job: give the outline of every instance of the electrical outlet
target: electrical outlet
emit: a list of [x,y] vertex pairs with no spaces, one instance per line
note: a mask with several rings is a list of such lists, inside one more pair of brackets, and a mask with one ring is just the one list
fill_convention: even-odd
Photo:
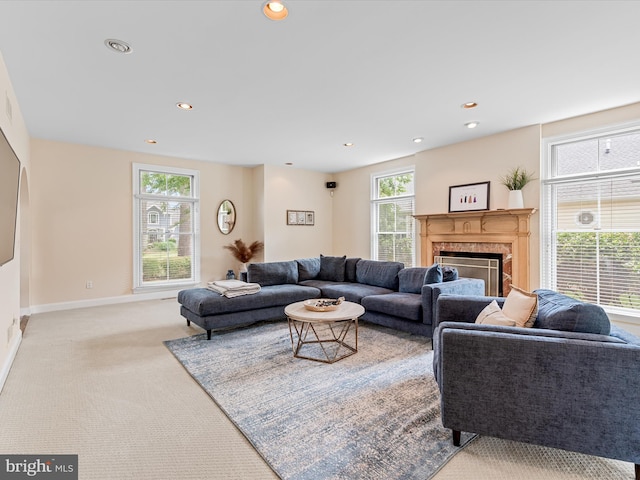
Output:
[[86,289],[92,289],[93,287],[93,282],[90,280],[89,279],[86,283]]

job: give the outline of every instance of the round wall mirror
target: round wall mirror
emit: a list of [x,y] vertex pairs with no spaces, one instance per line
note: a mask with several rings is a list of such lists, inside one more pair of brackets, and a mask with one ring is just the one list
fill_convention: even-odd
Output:
[[218,209],[217,216],[217,224],[219,229],[221,233],[226,235],[230,233],[233,229],[235,225],[236,219],[236,212],[234,204],[229,200],[223,200],[220,205]]

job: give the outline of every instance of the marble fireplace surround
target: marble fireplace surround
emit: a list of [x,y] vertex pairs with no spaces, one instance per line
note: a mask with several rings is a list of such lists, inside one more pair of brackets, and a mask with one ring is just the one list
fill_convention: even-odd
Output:
[[434,257],[442,251],[488,253],[502,254],[503,278],[503,295],[507,296],[512,284],[529,291],[530,253],[530,218],[537,210],[530,208],[518,209],[477,211],[439,214],[414,215],[420,223],[421,257],[423,266],[432,265]]

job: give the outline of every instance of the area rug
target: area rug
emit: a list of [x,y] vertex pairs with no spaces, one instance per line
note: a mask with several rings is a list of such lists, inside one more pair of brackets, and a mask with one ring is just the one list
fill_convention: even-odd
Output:
[[[442,428],[440,417],[439,394],[432,372],[432,352],[430,339],[367,324],[360,324],[357,353],[331,365],[293,357],[288,326],[285,322],[261,324],[217,334],[208,342],[204,334],[164,342],[184,367],[236,425],[281,479],[325,480],[330,479],[429,479],[460,449],[452,445],[450,430]],[[472,435],[463,435],[464,444],[473,439]]]

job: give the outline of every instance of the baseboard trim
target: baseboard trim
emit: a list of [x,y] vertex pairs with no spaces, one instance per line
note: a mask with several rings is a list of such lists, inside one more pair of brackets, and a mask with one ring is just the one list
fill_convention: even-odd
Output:
[[107,297],[76,301],[37,305],[30,307],[30,313],[33,314],[92,307],[115,304],[135,302],[148,300],[176,298],[179,290],[168,290],[163,291],[126,295],[114,297]]
[[0,372],[0,393],[1,393],[9,374],[11,368],[18,351],[22,338],[22,331],[18,328],[16,332],[13,336],[12,340],[9,346],[9,350],[7,358]]

